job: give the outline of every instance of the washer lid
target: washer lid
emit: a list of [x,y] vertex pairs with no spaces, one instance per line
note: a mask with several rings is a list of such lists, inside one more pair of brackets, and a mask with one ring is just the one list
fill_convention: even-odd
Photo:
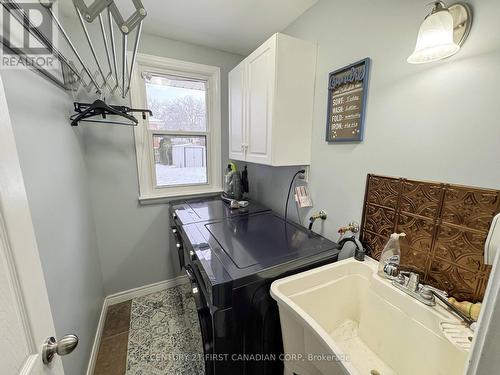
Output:
[[242,269],[258,265],[262,269],[316,254],[330,250],[337,250],[337,245],[331,241],[302,227],[292,223],[286,223],[282,218],[270,213],[266,213],[258,215],[236,217],[204,225],[218,243],[223,251],[232,261],[237,268]]

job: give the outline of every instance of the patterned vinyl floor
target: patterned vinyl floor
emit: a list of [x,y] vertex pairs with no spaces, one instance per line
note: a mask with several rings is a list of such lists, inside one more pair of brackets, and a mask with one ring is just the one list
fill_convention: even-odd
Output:
[[195,304],[188,285],[182,285],[132,300],[127,359],[126,375],[204,375],[203,351]]

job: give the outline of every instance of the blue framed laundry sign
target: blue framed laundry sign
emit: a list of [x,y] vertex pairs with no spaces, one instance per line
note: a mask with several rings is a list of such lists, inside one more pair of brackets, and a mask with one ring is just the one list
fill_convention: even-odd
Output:
[[354,142],[363,140],[364,130],[364,121],[367,97],[370,62],[370,58],[367,58],[335,71],[329,73],[326,136],[326,142]]

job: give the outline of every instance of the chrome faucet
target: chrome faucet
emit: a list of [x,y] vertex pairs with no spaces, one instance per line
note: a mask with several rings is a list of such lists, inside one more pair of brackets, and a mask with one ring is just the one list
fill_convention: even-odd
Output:
[[466,325],[473,329],[474,320],[464,314],[448,301],[448,294],[444,291],[431,286],[420,283],[420,275],[417,273],[409,271],[402,271],[399,262],[399,256],[391,256],[384,263],[384,274],[387,279],[392,280],[392,285],[424,304],[428,306],[436,306],[436,298],[440,300],[452,312],[466,323]]

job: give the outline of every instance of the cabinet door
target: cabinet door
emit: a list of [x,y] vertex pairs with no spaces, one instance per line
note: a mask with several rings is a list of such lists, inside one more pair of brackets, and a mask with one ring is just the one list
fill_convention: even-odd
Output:
[[271,38],[247,58],[247,104],[246,111],[247,121],[246,148],[247,146],[246,161],[264,164],[271,164],[271,133],[275,75],[275,38]]
[[229,123],[229,158],[236,160],[245,160],[245,134],[244,111],[244,102],[245,98],[244,91],[244,82],[245,66],[243,62],[229,73]]

